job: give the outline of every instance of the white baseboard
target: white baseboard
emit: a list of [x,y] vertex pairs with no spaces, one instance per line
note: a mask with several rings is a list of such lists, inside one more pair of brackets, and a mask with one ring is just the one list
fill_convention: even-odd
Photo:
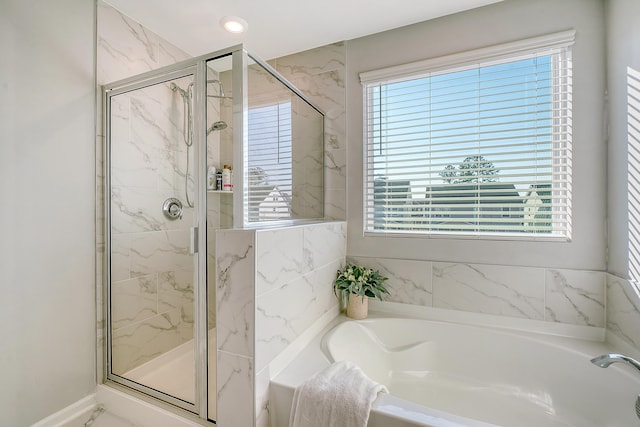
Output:
[[85,413],[89,414],[97,404],[96,395],[95,393],[82,399],[39,421],[32,425],[31,427],[62,427],[74,419]]

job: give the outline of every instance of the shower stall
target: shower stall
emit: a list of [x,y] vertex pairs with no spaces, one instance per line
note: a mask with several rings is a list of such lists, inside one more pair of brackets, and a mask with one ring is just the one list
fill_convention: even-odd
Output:
[[[216,230],[323,217],[323,141],[324,115],[297,89],[265,63],[240,45],[102,86],[104,98],[105,157],[105,379],[196,414],[203,419],[216,420]],[[232,188],[219,189],[207,181],[207,169],[221,170],[224,164],[232,166]]]

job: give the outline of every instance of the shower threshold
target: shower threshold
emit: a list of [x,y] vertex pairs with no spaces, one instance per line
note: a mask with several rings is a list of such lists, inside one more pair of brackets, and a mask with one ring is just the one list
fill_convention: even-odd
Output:
[[[190,340],[170,350],[127,372],[124,377],[138,383],[185,401],[193,403],[195,399],[195,392],[194,341]],[[215,391],[216,379],[216,328],[209,330],[208,338],[209,348],[214,350],[209,352],[208,363],[208,383]],[[210,419],[216,419],[216,398],[211,398],[208,403],[208,415]],[[215,392],[208,394],[215,396]]]

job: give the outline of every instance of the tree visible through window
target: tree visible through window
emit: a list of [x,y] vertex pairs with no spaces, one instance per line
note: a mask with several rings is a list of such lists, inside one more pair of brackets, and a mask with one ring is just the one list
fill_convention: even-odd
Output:
[[566,46],[553,46],[540,50],[513,54],[498,58],[490,57],[474,63],[458,63],[432,71],[428,69],[395,78],[386,74],[383,79],[361,74],[366,92],[366,151],[365,232],[450,233],[484,235],[530,235],[569,238],[571,77],[570,49]]

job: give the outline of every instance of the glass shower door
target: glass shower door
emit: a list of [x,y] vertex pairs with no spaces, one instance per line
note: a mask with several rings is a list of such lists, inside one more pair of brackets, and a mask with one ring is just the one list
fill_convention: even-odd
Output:
[[194,75],[183,73],[174,79],[158,78],[155,83],[133,84],[129,87],[116,89],[108,96],[107,165],[107,236],[109,293],[107,374],[110,379],[141,390],[193,411],[196,400],[194,342],[194,287],[197,277],[195,224],[196,220],[196,152],[193,142],[193,103]]

